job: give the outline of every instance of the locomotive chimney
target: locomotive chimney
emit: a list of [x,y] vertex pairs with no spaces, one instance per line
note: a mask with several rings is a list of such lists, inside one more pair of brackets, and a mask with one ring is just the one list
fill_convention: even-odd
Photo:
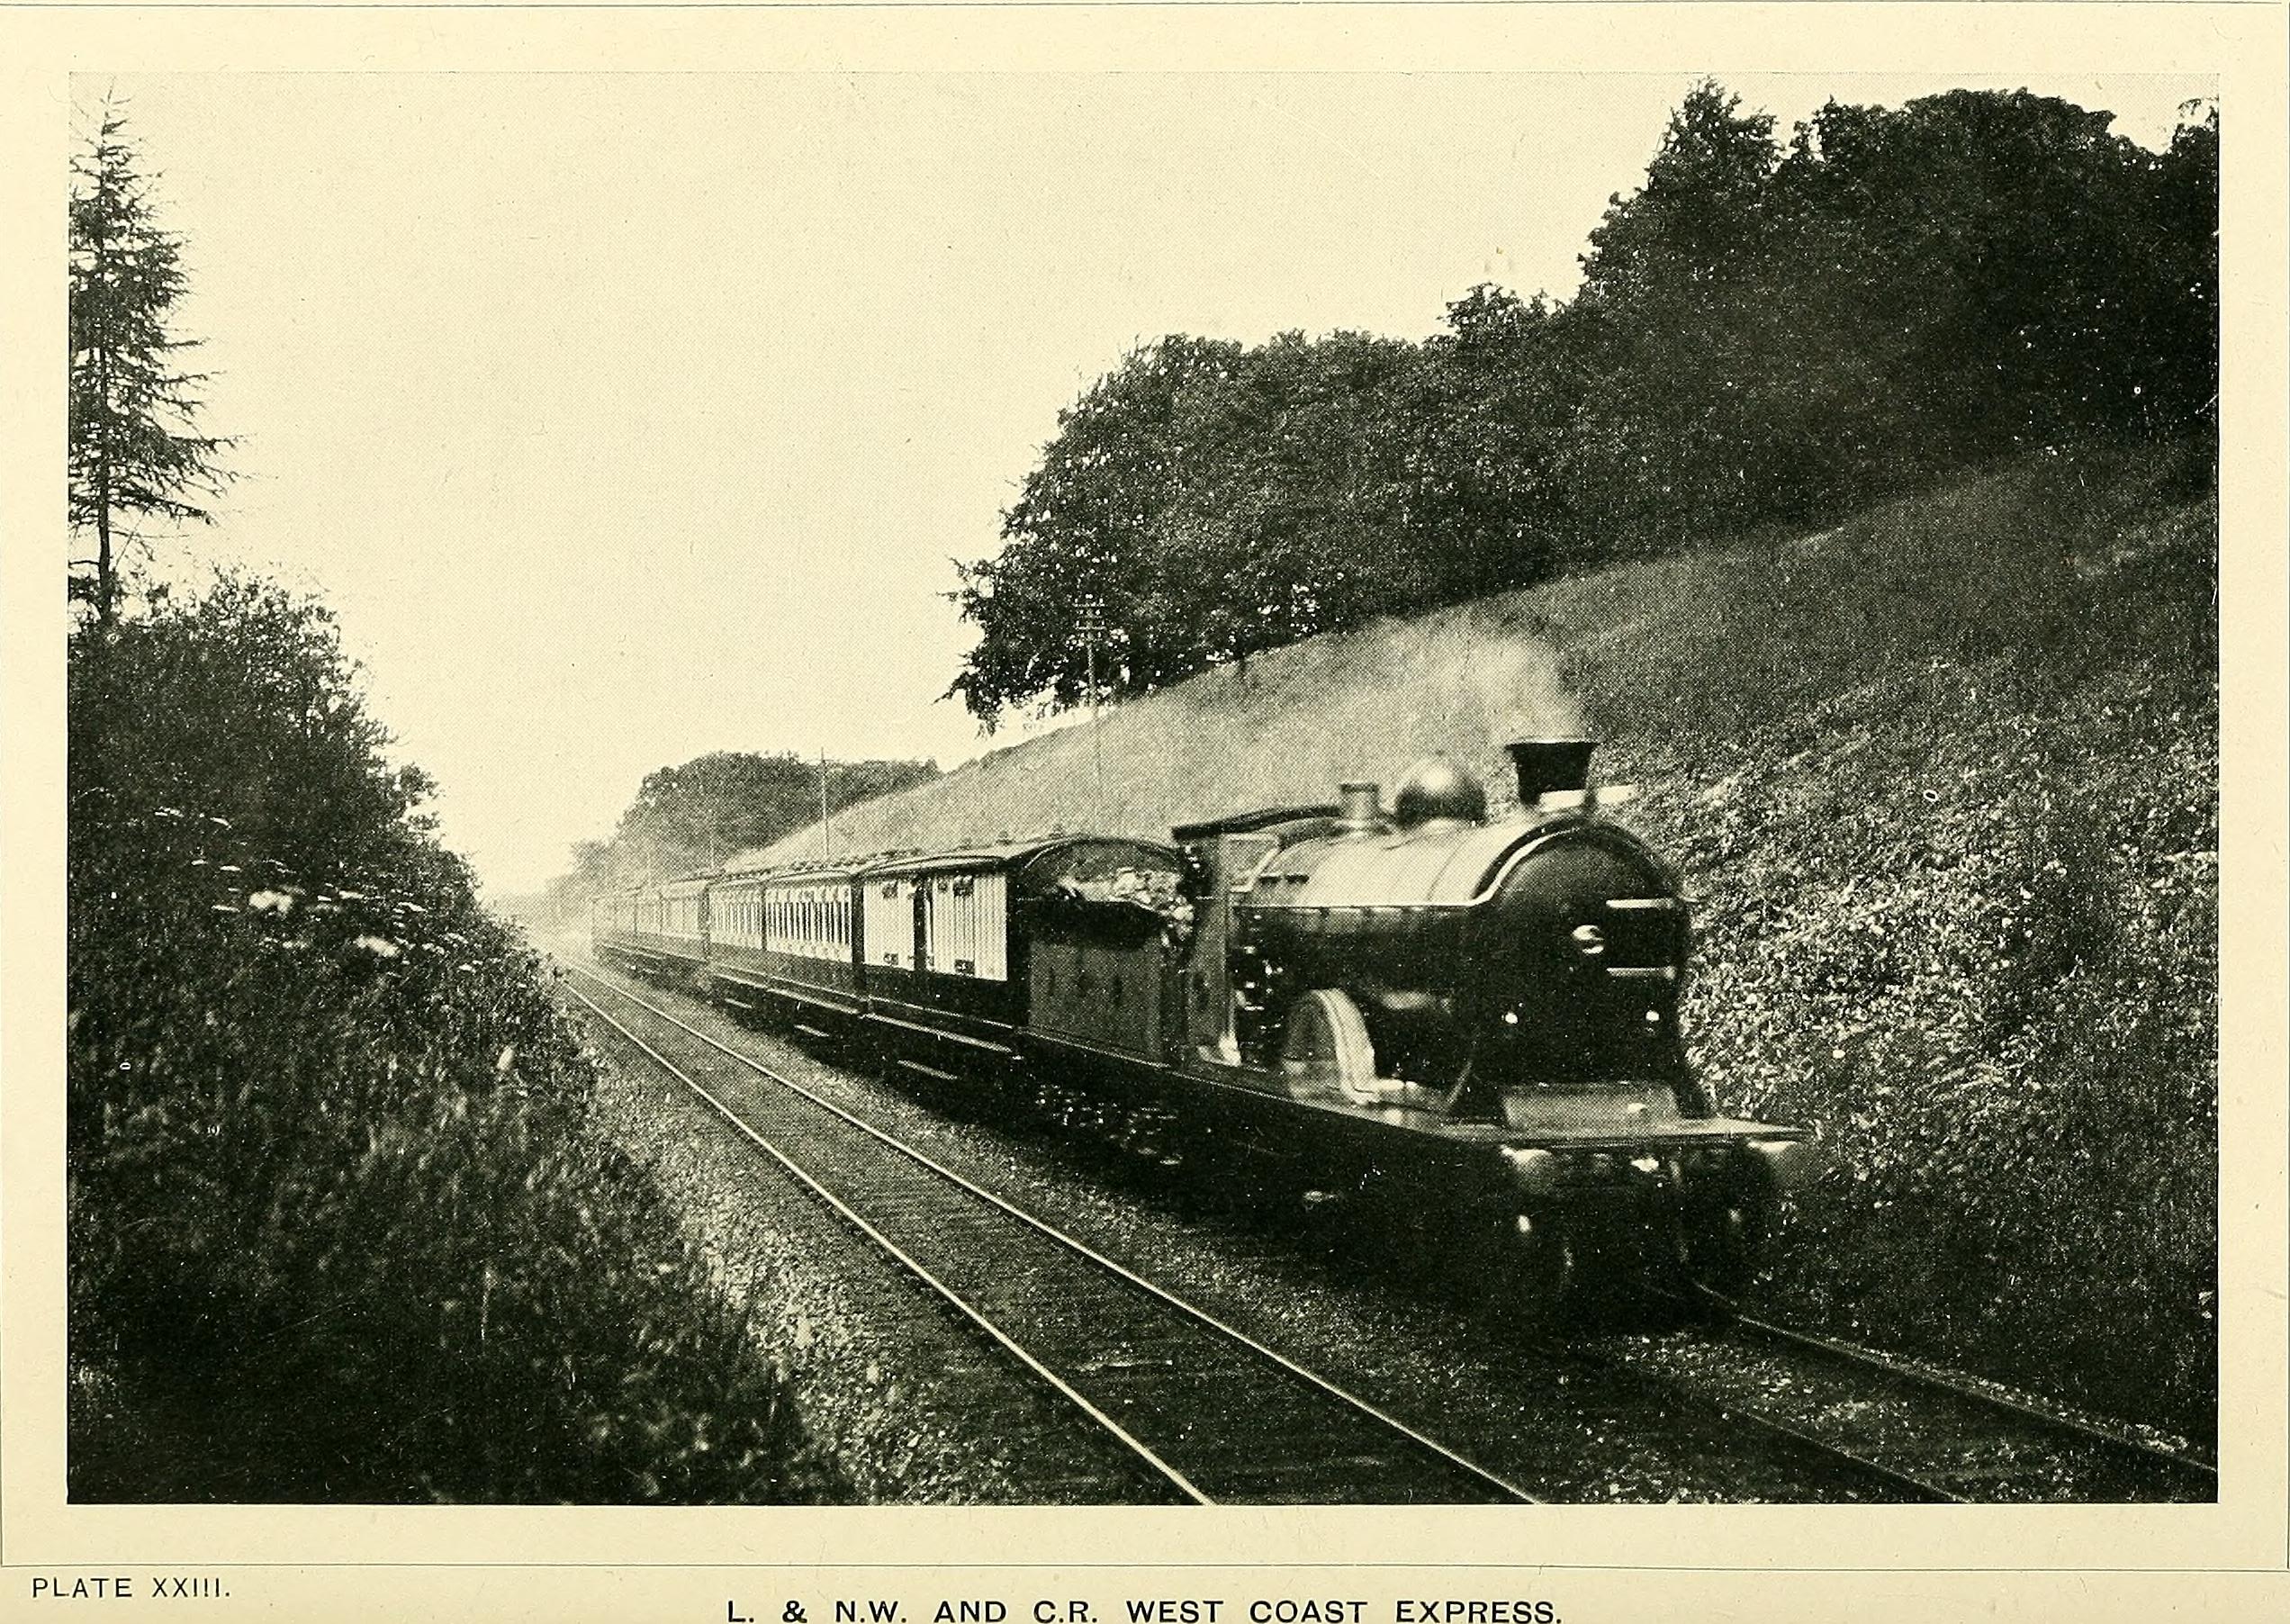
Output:
[[1506,747],[1516,771],[1519,802],[1522,807],[1533,807],[1544,795],[1555,791],[1584,789],[1588,784],[1590,759],[1598,741],[1587,738],[1530,738],[1513,742]]
[[1339,817],[1345,825],[1363,828],[1373,827],[1381,822],[1379,786],[1373,781],[1347,781],[1339,785]]

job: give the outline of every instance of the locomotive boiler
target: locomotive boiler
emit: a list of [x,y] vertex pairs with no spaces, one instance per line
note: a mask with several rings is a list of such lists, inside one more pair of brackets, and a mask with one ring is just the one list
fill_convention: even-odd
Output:
[[1572,740],[1514,744],[1521,817],[1490,825],[1483,789],[1446,762],[1425,762],[1403,782],[1387,817],[1371,784],[1345,784],[1337,817],[1309,817],[1235,833],[1187,830],[1213,867],[1235,870],[1230,957],[1240,992],[1231,1041],[1243,1057],[1343,1096],[1380,1099],[1404,1087],[1458,1119],[1504,1120],[1523,1090],[1638,1078],[1690,1093],[1677,1019],[1689,939],[1687,905],[1668,866],[1637,838],[1599,816],[1584,779],[1590,744]]
[[1540,1232],[1567,1267],[1591,1222],[1645,1229],[1711,1284],[1735,1286],[1754,1261],[1776,1188],[1797,1167],[1797,1131],[1718,1116],[1688,1067],[1679,1015],[1691,945],[1689,906],[1672,868],[1641,839],[1603,815],[1588,776],[1591,740],[1533,738],[1509,746],[1517,782],[1517,811],[1491,823],[1483,788],[1454,764],[1434,759],[1410,771],[1386,813],[1372,783],[1344,784],[1336,807],[1258,814],[1176,830],[1202,874],[1203,923],[1192,975],[1197,1040],[1222,1060],[1278,1079],[1293,1098],[1407,1121],[1445,1139],[1483,1135],[1499,1148],[1522,1235]]

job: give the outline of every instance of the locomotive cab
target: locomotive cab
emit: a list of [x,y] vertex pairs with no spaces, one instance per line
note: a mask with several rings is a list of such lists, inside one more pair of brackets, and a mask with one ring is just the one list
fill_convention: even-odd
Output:
[[[1204,1061],[1229,1066],[1264,1064],[1267,1031],[1275,1031],[1285,1001],[1267,976],[1269,967],[1251,952],[1235,925],[1260,872],[1287,844],[1327,836],[1344,828],[1338,806],[1301,806],[1258,810],[1219,820],[1181,826],[1171,832],[1185,853],[1188,890],[1194,907],[1194,936],[1181,978],[1186,1042]],[[1373,825],[1375,786],[1345,786],[1348,792],[1365,792]]]

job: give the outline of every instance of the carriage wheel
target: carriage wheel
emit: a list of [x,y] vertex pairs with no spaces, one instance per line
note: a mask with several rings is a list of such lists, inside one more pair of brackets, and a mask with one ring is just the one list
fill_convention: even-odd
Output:
[[1355,1101],[1369,1101],[1376,1096],[1375,1057],[1366,1023],[1349,997],[1339,989],[1317,989],[1301,996],[1291,1006],[1285,1025],[1282,1066],[1291,1094],[1302,1097],[1339,1097]]

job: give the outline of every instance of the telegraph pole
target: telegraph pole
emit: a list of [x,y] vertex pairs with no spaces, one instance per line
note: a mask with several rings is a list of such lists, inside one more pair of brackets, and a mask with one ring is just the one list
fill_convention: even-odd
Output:
[[822,745],[818,757],[818,774],[820,820],[823,832],[823,862],[832,858],[832,828],[829,807],[828,773],[825,753]]
[[1077,627],[1086,638],[1088,699],[1095,780],[1095,822],[1102,831],[1104,822],[1104,791],[1101,738],[1099,735],[1099,699],[1095,655],[1098,637],[1105,631],[1103,599],[1091,594],[1077,600]]

